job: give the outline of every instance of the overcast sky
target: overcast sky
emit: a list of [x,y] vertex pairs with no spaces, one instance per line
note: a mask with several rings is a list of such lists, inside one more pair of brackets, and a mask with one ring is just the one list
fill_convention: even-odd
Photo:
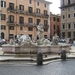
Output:
[[45,0],[53,3],[50,5],[50,11],[54,14],[60,14],[60,9],[57,7],[60,7],[60,0]]

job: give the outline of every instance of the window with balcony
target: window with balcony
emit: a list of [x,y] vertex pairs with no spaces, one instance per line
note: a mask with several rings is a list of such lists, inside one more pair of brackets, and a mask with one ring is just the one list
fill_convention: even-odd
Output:
[[37,13],[40,13],[40,9],[38,7],[36,10]]
[[22,10],[24,10],[24,5],[19,5],[19,9]]
[[19,22],[20,24],[24,24],[24,17],[19,16],[21,17],[19,17]]
[[14,23],[14,16],[12,15],[9,16],[9,21],[10,23]]
[[24,27],[20,26],[20,30],[23,30],[23,28]]
[[1,20],[6,20],[6,15],[5,14],[1,14]]
[[44,10],[44,15],[47,15],[47,10]]
[[28,27],[28,31],[33,31],[33,27]]
[[29,4],[32,4],[32,0],[29,0]]
[[48,25],[48,21],[46,20],[44,20],[44,25]]
[[37,19],[37,25],[39,25],[40,21],[41,23],[40,19]]
[[14,26],[9,26],[9,30],[14,30]]
[[33,13],[33,8],[32,7],[28,7],[28,9],[29,13]]
[[28,18],[28,23],[33,23],[33,19],[32,18]]
[[1,1],[1,7],[6,7],[6,2],[5,1]]
[[14,3],[9,3],[9,8],[12,10],[14,10]]
[[1,25],[1,30],[5,30],[6,28],[6,26],[5,25]]

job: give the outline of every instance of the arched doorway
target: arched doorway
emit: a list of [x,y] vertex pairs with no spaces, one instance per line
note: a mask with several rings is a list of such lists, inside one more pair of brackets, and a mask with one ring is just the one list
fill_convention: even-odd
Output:
[[3,31],[2,33],[1,31],[1,39],[4,39],[4,35],[5,36]]

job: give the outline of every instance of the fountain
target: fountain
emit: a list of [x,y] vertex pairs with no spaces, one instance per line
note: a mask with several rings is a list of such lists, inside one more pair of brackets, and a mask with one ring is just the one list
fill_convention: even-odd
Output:
[[[18,37],[17,37],[19,41],[17,44],[13,41],[15,40],[10,40],[10,43],[6,45],[2,45],[2,51],[5,53],[13,53],[17,54],[18,52],[18,54],[23,53],[35,53],[35,54],[39,51],[43,53],[52,53],[50,52],[56,53],[60,53],[63,47],[66,51],[66,52],[70,52],[69,51],[71,47],[69,44],[60,44],[57,42],[58,36],[55,34],[53,37],[52,43],[47,39],[46,39],[42,37],[43,29],[43,25],[40,23],[41,24],[37,25],[38,33],[37,32],[38,39],[35,44],[34,41],[33,43],[29,36],[22,35],[18,35]],[[25,38],[22,37],[25,36]]]

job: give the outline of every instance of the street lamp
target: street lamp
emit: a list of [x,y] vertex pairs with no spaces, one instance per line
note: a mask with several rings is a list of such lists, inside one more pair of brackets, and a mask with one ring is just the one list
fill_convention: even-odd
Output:
[[1,6],[1,0],[0,1],[0,40],[1,38],[1,13],[2,15]]

